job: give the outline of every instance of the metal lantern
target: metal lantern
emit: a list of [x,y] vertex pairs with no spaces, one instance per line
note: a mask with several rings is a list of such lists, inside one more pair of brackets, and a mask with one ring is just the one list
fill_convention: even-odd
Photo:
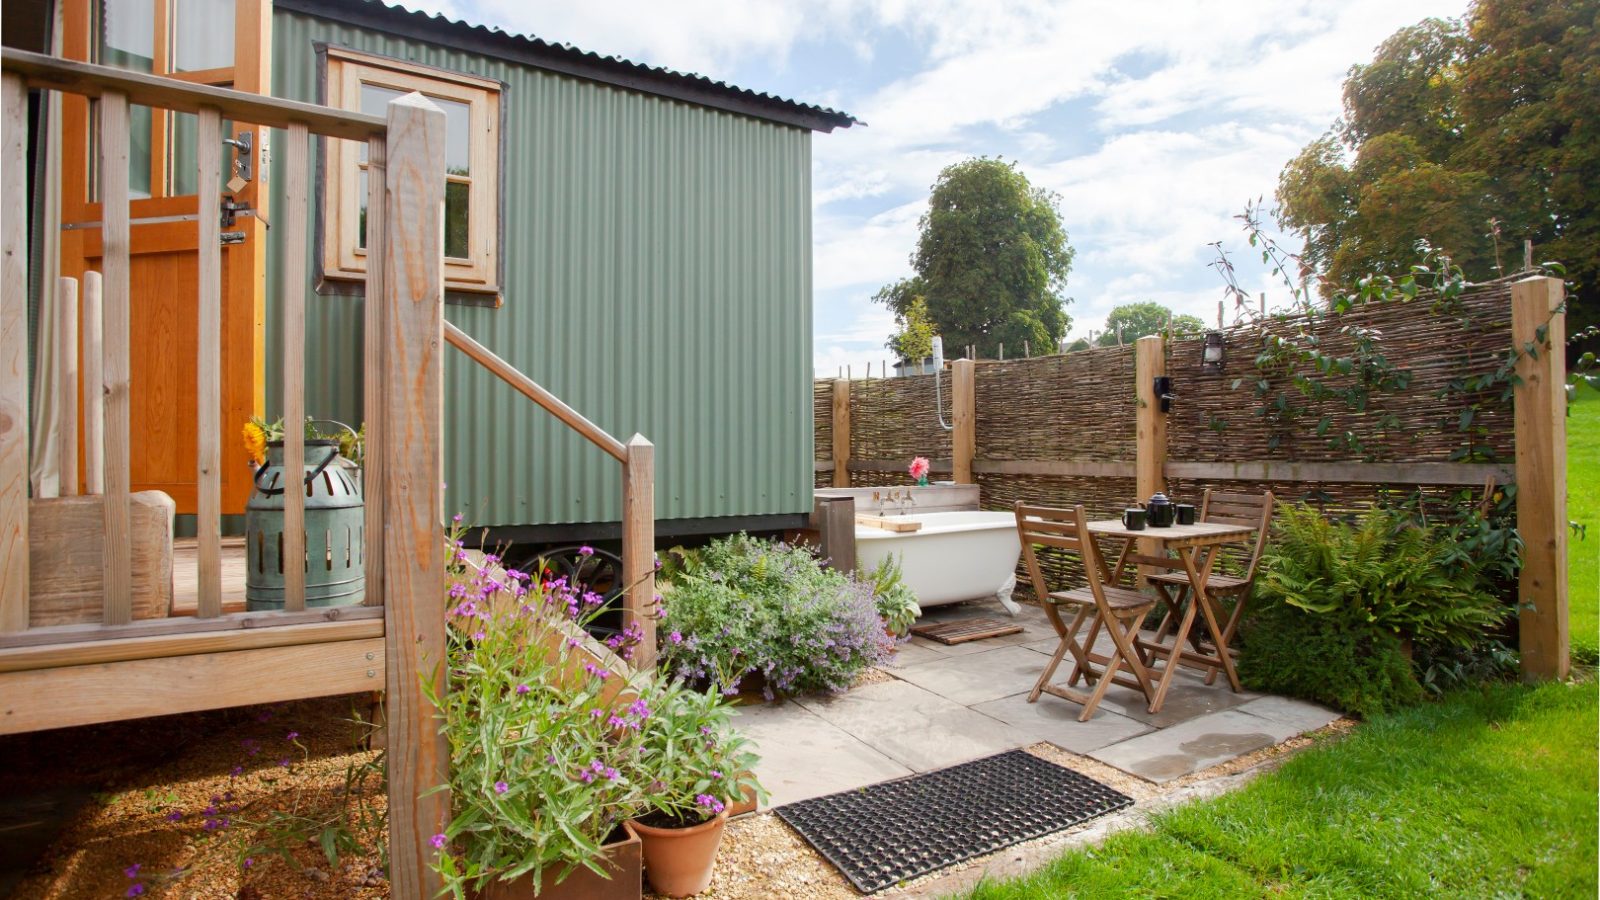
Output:
[[297,486],[305,492],[304,513],[306,558],[301,562],[305,570],[306,607],[357,605],[363,602],[365,549],[363,501],[359,488],[340,458],[337,440],[305,440],[305,467],[300,479],[285,478],[282,441],[268,444],[267,463],[256,471],[254,491],[246,507],[247,574],[246,581],[246,609],[252,611],[284,609],[285,587],[283,545],[285,485]]

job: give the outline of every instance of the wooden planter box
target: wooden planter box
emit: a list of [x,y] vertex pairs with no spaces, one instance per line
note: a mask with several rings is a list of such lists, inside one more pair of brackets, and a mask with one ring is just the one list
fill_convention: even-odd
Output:
[[[604,864],[611,878],[605,878],[586,868],[579,867],[558,885],[554,871],[544,873],[537,896],[541,900],[639,900],[642,896],[642,874],[643,868],[640,838],[625,822],[618,833],[623,837],[603,846]],[[512,882],[492,882],[480,891],[468,893],[475,900],[532,900],[535,896],[532,875],[526,875]]]

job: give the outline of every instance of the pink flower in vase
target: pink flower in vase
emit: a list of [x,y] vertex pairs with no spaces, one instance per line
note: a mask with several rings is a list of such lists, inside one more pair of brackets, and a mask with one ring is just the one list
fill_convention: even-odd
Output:
[[918,456],[914,458],[908,468],[908,472],[912,478],[914,478],[919,485],[927,485],[927,477],[930,470],[930,463],[927,458]]

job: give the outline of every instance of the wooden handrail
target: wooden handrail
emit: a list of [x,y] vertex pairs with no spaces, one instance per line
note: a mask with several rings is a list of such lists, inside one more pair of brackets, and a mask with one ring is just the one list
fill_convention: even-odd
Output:
[[198,114],[203,106],[219,110],[225,118],[285,129],[292,123],[304,123],[312,133],[358,141],[385,135],[387,125],[383,117],[193,83],[101,65],[62,59],[42,54],[6,48],[0,54],[0,69],[22,76],[28,87],[57,90],[95,98],[108,92],[126,95],[128,103]]
[[449,322],[444,321],[444,334],[447,341],[509,385],[532,400],[572,429],[620,462],[627,463],[628,452],[625,445],[563,402],[553,394]]

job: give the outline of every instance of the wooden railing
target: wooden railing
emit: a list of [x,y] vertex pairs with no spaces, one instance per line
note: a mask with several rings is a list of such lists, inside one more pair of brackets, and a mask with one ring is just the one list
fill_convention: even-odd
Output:
[[619,462],[623,471],[622,547],[625,624],[638,630],[641,639],[633,660],[636,668],[647,669],[654,665],[656,654],[655,624],[654,489],[654,446],[638,433],[625,444],[586,418],[523,373],[449,322],[444,323],[445,340]]

